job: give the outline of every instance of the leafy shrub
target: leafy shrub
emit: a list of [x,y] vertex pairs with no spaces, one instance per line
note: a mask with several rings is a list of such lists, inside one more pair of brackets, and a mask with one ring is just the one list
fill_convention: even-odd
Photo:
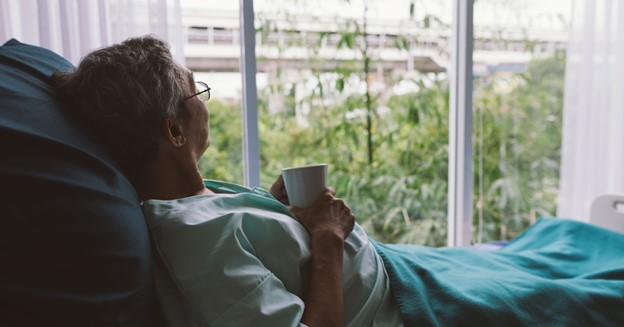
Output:
[[[321,162],[329,162],[329,184],[335,187],[338,196],[345,199],[371,237],[383,242],[414,243],[441,247],[446,244],[447,222],[448,129],[448,85],[445,79],[432,78],[424,82],[419,79],[417,92],[393,96],[376,107],[388,109],[375,113],[372,128],[375,160],[369,163],[366,146],[366,116],[357,114],[365,107],[363,95],[333,96],[327,93],[317,93],[305,100],[310,111],[303,113],[292,92],[285,92],[284,108],[273,113],[268,110],[267,98],[271,90],[260,91],[259,124],[261,155],[261,184],[268,189],[283,167]],[[475,80],[474,105],[474,154],[475,180],[473,229],[475,242],[512,238],[523,230],[539,216],[553,214],[556,208],[561,137],[561,118],[565,56],[558,54],[550,58],[532,61],[525,73],[517,75],[491,75]],[[208,102],[211,113],[212,146],[201,161],[200,168],[206,177],[242,183],[240,103]],[[332,81],[326,81],[325,90],[332,87]]]

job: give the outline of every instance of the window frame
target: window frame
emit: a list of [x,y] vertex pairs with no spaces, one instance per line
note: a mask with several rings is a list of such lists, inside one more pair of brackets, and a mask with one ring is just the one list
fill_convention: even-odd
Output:
[[451,63],[450,71],[449,110],[449,153],[448,194],[448,209],[447,246],[467,246],[471,244],[472,226],[473,157],[472,144],[472,87],[473,79],[472,75],[473,65],[472,59],[473,51],[473,0],[454,0],[453,9]]
[[[453,6],[452,57],[450,70],[449,111],[449,162],[448,185],[448,232],[447,246],[470,246],[472,232],[472,191],[473,186],[472,147],[472,91],[473,15],[474,0],[454,0]],[[241,57],[243,112],[242,116],[243,132],[243,154],[244,184],[249,187],[260,186],[260,167],[256,73],[255,36],[253,0],[240,0],[239,13],[240,19]]]
[[240,37],[241,41],[240,68],[242,79],[242,100],[243,104],[242,113],[243,151],[243,170],[244,184],[249,187],[256,187],[260,186],[260,164],[257,96],[256,73],[255,36],[253,0],[240,0],[239,10],[240,24]]

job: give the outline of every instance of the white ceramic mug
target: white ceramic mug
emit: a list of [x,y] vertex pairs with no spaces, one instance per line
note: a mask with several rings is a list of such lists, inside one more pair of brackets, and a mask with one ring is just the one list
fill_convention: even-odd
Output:
[[295,207],[306,208],[313,204],[326,188],[327,164],[323,163],[324,164],[319,164],[297,167],[286,168],[282,169],[282,174],[290,205]]

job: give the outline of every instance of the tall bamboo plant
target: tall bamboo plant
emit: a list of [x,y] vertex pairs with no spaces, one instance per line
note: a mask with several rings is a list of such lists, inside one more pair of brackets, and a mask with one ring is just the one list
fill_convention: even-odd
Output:
[[[259,123],[261,154],[261,182],[266,188],[272,183],[282,167],[317,162],[330,162],[329,184],[335,187],[339,196],[346,199],[360,222],[372,237],[383,242],[400,242],[442,246],[446,242],[448,150],[448,82],[445,75],[424,75],[398,78],[394,83],[411,82],[415,87],[413,92],[382,98],[368,89],[368,96],[353,91],[353,86],[366,81],[366,66],[375,63],[375,53],[369,50],[359,54],[369,61],[344,61],[327,73],[327,63],[318,55],[321,44],[329,38],[338,37],[337,48],[358,51],[366,48],[364,26],[355,18],[338,24],[341,29],[338,35],[322,32],[302,38],[292,37],[280,45],[285,52],[289,46],[307,46],[309,53],[306,72],[301,73],[301,82],[316,85],[311,93],[304,96],[298,95],[296,85],[281,74],[282,70],[278,67],[274,85],[259,92]],[[475,80],[475,168],[475,230],[480,231],[473,241],[511,239],[538,217],[554,213],[558,183],[564,56],[557,53],[554,57],[532,61],[527,71],[519,75],[489,75]],[[241,182],[240,104],[234,103],[221,103],[214,98],[208,105],[211,111],[211,133],[214,147],[208,151],[200,166],[207,176]],[[282,27],[269,19],[258,32],[268,40],[276,33],[297,33],[295,29]],[[406,35],[395,38],[397,48],[408,48],[410,44],[418,41],[415,36]],[[408,23],[429,26],[437,21],[426,15],[426,21]],[[278,109],[269,100],[277,94],[283,98]],[[376,108],[386,108],[385,112],[376,116]],[[301,124],[302,115],[307,123]]]

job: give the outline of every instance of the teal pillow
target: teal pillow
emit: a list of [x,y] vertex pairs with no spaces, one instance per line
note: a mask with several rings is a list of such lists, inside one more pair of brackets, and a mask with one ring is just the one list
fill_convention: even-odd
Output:
[[99,145],[87,126],[72,114],[72,110],[59,102],[50,78],[54,71],[69,71],[74,67],[60,56],[48,50],[11,40],[0,48],[0,326],[156,326],[156,302],[152,288],[150,243],[146,226],[135,191],[108,154]]

